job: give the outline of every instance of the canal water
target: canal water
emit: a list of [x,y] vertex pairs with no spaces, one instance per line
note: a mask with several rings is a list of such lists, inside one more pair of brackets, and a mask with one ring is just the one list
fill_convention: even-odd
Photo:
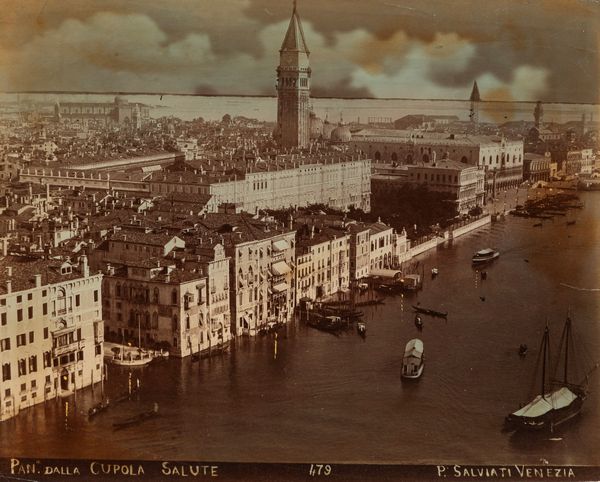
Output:
[[[584,208],[534,227],[536,221],[509,216],[421,257],[426,273],[436,266],[440,273],[434,280],[426,276],[423,290],[416,295],[388,297],[384,305],[362,308],[368,328],[365,340],[352,331],[336,336],[293,323],[278,334],[276,356],[273,335],[238,341],[229,354],[195,362],[189,359],[159,362],[132,372],[132,384],[141,383],[139,394],[88,421],[86,411],[100,396],[100,388],[80,394],[65,418],[63,403],[51,402],[22,412],[17,418],[0,424],[0,455],[7,456],[212,460],[219,461],[417,463],[538,463],[600,465],[600,372],[591,375],[590,393],[581,416],[551,436],[518,435],[501,432],[504,416],[530,400],[540,385],[534,374],[543,327],[548,321],[555,353],[568,309],[574,322],[577,363],[582,369],[600,359],[600,199],[595,193],[583,193]],[[400,380],[402,356],[407,340],[420,336],[425,346],[425,371],[420,380],[408,383]],[[497,247],[502,256],[488,268],[485,281],[470,265],[472,253],[484,247]],[[134,427],[113,431],[112,423],[152,408],[158,402],[160,416]],[[127,390],[129,370],[110,367],[107,394],[112,397]],[[423,316],[424,330],[417,332],[411,305],[417,303],[449,313],[447,320]],[[526,358],[520,358],[516,352],[522,342],[530,347]],[[577,220],[575,225],[566,225],[567,218]]]

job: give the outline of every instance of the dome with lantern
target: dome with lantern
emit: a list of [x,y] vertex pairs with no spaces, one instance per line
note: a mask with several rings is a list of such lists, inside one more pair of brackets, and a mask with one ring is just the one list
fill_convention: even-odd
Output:
[[350,141],[352,136],[349,127],[340,122],[338,126],[331,132],[330,141],[333,143],[345,143]]

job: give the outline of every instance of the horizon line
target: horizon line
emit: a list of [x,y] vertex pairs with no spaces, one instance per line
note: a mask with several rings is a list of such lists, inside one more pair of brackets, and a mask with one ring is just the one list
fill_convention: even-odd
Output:
[[[215,94],[157,92],[139,92],[117,91],[78,91],[29,90],[25,91],[3,91],[2,94],[45,94],[68,95],[124,95],[173,96],[212,97],[261,98],[272,98],[276,99],[278,95],[258,94]],[[311,99],[359,100],[403,100],[436,101],[470,102],[470,99],[430,98],[398,97],[346,97],[324,96],[310,96]],[[600,102],[550,101],[542,101],[543,104],[562,104],[599,106]],[[482,100],[478,101],[484,103],[488,102],[509,104],[514,103],[529,103],[534,104],[541,100]]]

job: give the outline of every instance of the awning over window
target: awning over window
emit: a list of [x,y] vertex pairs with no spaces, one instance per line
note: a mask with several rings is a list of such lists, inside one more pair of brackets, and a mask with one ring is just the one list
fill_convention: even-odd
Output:
[[289,244],[284,240],[278,240],[273,243],[273,249],[276,251],[283,251],[289,249]]
[[275,262],[272,266],[272,271],[274,275],[284,275],[290,272],[292,270],[291,269],[284,260],[276,263]]
[[288,290],[289,287],[287,283],[280,283],[274,286],[273,287],[273,291],[276,293],[280,293]]

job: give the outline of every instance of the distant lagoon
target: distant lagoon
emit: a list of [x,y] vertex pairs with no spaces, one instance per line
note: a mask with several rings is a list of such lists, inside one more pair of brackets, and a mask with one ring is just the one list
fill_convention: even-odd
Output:
[[[201,117],[207,120],[218,120],[226,113],[232,116],[243,116],[273,123],[276,119],[276,97],[242,96],[225,96],[120,94],[131,102],[139,102],[153,107],[151,117],[175,116],[183,120],[190,120]],[[370,118],[394,120],[409,114],[444,115],[456,115],[461,120],[468,120],[469,108],[469,100],[385,99],[359,99],[313,98],[311,102],[315,113],[320,117],[334,123],[341,121],[368,123]],[[481,103],[479,116],[481,121],[501,124],[508,121],[533,121],[534,102],[511,102],[490,101]],[[88,94],[24,93],[22,94],[0,94],[0,103],[32,103],[53,104],[57,101],[70,102],[111,102],[116,94]],[[561,123],[581,120],[582,114],[586,113],[586,119],[600,120],[600,104],[544,103],[544,121]]]

